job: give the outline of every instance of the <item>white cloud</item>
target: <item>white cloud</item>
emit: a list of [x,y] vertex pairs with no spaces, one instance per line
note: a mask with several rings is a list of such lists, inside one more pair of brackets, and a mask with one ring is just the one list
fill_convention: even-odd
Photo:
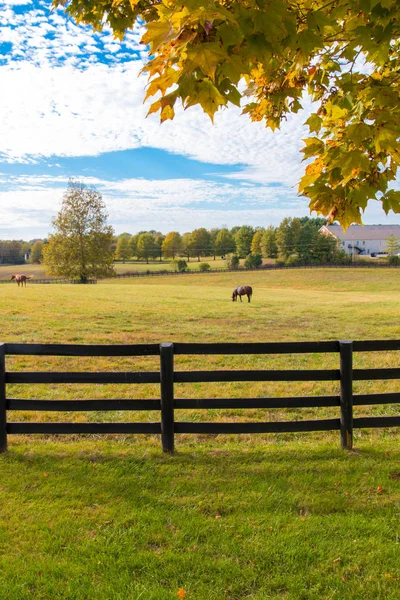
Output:
[[[182,232],[202,226],[208,227],[226,225],[230,226],[246,223],[254,225],[277,223],[286,215],[288,205],[291,205],[291,216],[302,216],[307,214],[306,202],[287,198],[288,191],[266,186],[240,186],[236,184],[201,181],[191,179],[165,180],[127,179],[115,182],[92,177],[82,178],[88,184],[95,185],[102,194],[107,206],[110,221],[118,232],[129,230],[133,232],[146,228],[157,229],[166,232],[172,229],[177,229]],[[57,214],[61,204],[62,195],[67,183],[66,177],[34,176],[7,178],[14,190],[0,192],[0,237],[12,237],[12,233],[18,227],[20,237],[24,235],[24,229],[28,232],[25,237],[43,236],[49,232],[51,219]],[[280,198],[281,202],[278,209],[275,205]]]
[[217,115],[214,127],[200,109],[178,110],[175,121],[160,125],[157,116],[153,115],[146,119],[147,106],[142,104],[147,79],[139,74],[142,64],[137,61],[111,66],[95,64],[81,70],[72,65],[60,67],[44,66],[39,67],[25,63],[1,69],[4,94],[0,111],[1,133],[0,152],[15,160],[27,156],[81,156],[144,146],[158,148],[187,156],[200,161],[221,164],[243,163],[246,167],[242,174],[234,176],[258,182],[276,181],[293,185],[301,173],[300,156],[301,137],[304,133],[302,123],[304,116],[292,116],[277,133],[272,133],[259,123],[252,123],[235,108],[222,111]]

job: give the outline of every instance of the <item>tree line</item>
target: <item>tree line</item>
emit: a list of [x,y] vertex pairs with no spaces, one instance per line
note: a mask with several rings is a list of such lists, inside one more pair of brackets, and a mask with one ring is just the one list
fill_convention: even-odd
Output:
[[131,259],[150,261],[183,257],[187,260],[194,259],[200,260],[205,257],[225,257],[233,254],[239,259],[246,259],[250,256],[259,256],[263,258],[274,258],[282,261],[297,260],[303,263],[322,262],[333,262],[341,256],[335,239],[320,234],[319,229],[327,222],[324,218],[285,218],[279,226],[257,227],[246,225],[230,228],[215,228],[211,229],[201,228],[182,234],[173,230],[165,235],[156,231],[143,231],[133,235],[125,232],[114,238],[115,258],[124,262]]

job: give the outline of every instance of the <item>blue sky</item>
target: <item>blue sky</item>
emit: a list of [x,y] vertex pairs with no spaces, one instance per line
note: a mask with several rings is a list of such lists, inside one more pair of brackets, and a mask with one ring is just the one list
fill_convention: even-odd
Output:
[[[96,33],[67,19],[61,10],[50,12],[50,2],[29,0],[0,0],[0,75],[2,83],[0,113],[0,239],[42,237],[51,232],[51,219],[56,215],[69,177],[74,177],[96,186],[107,205],[110,221],[117,233],[147,229],[189,231],[197,227],[231,227],[238,224],[262,225],[279,224],[283,217],[308,215],[307,200],[296,196],[296,183],[301,175],[301,138],[308,135],[303,123],[307,117],[306,111],[287,120],[280,131],[272,133],[259,123],[252,123],[235,108],[221,111],[216,117],[214,127],[200,109],[178,110],[175,120],[160,125],[156,114],[146,118],[148,106],[142,104],[147,79],[139,73],[147,58],[146,49],[139,43],[142,33],[138,24],[121,43],[114,40],[110,31]],[[373,203],[365,216],[365,223],[400,223],[400,217],[392,215],[387,219],[377,203]]]

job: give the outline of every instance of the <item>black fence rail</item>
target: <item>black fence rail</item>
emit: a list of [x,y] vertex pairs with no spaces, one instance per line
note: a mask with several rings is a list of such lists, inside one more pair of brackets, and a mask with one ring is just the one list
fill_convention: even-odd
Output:
[[[32,284],[97,284],[97,279],[89,279],[84,282],[78,279],[54,278],[45,278],[37,279],[33,278],[29,280],[29,285]],[[15,286],[16,281],[9,279],[5,280],[0,280],[0,284],[14,284]]]
[[[125,345],[0,344],[0,451],[6,451],[8,434],[160,434],[163,451],[174,452],[175,434],[224,434],[296,432],[339,430],[341,447],[351,449],[353,445],[353,429],[358,428],[400,427],[400,416],[386,416],[353,418],[353,405],[374,405],[400,403],[400,393],[365,394],[353,395],[353,381],[400,379],[400,368],[353,369],[353,352],[400,351],[400,340],[370,341],[344,341],[265,343],[175,343]],[[174,383],[217,382],[234,382],[239,381],[338,381],[338,394],[333,396],[181,399],[174,396]],[[311,354],[316,353],[333,353],[339,356],[338,369],[294,370],[237,370],[175,371],[174,355],[248,355]],[[6,357],[15,355],[93,357],[97,356],[120,357],[143,356],[159,356],[160,362],[159,370],[151,372],[17,372],[6,370]],[[7,394],[7,384],[62,384],[66,383],[125,384],[160,384],[160,398],[147,400],[136,399],[78,400],[42,400],[10,398]],[[308,408],[312,407],[338,407],[338,418],[275,422],[184,422],[175,420],[175,411],[182,409],[239,409]],[[120,422],[96,423],[66,422],[60,423],[8,422],[7,411],[122,411],[160,410],[160,422]]]

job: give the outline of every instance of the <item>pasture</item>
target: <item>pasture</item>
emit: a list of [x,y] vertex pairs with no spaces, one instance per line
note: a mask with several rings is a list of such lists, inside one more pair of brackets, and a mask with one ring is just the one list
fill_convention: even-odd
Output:
[[[161,455],[157,436],[9,437],[9,453],[0,456],[0,590],[2,599],[172,600],[183,596],[190,600],[341,599],[398,598],[399,579],[400,435],[396,430],[355,431],[355,453],[340,451],[338,433],[248,435],[236,436],[178,436],[176,456]],[[1,342],[90,343],[309,341],[347,339],[399,339],[400,270],[317,269],[269,272],[232,273],[100,282],[95,286],[0,286]],[[176,397],[251,397],[337,393],[337,382],[176,384]],[[175,357],[179,369],[337,368],[337,357],[323,355]],[[158,386],[10,385],[9,395],[18,398],[64,399],[81,398],[157,398]],[[8,359],[8,369],[35,370],[153,370],[155,357],[86,359],[21,356]],[[179,417],[186,420],[281,420],[337,416],[337,408],[301,409],[180,411]],[[133,415],[106,413],[23,413],[9,415],[16,420],[154,420],[150,411]],[[396,367],[400,363],[398,353],[355,354],[355,367]],[[399,391],[397,381],[355,382],[355,393]],[[398,405],[355,408],[355,415],[398,415]],[[234,286],[250,284],[254,291],[251,304],[230,301]]]
[[[173,270],[171,266],[171,260],[165,259],[161,261],[157,260],[148,262],[148,264],[144,261],[128,261],[124,263],[117,261],[114,265],[115,272],[118,274],[132,273],[144,273],[148,271]],[[52,278],[46,274],[44,265],[40,264],[27,264],[21,265],[0,265],[0,280],[5,280],[10,279],[11,275],[15,273],[23,273],[34,276],[37,279]],[[201,258],[201,262],[208,262],[212,269],[221,269],[226,268],[226,261],[218,258],[214,261],[213,257]],[[196,258],[192,258],[187,264],[188,270],[199,271],[199,263]],[[265,259],[263,263],[271,262],[271,259]],[[241,263],[245,262],[241,259]]]

